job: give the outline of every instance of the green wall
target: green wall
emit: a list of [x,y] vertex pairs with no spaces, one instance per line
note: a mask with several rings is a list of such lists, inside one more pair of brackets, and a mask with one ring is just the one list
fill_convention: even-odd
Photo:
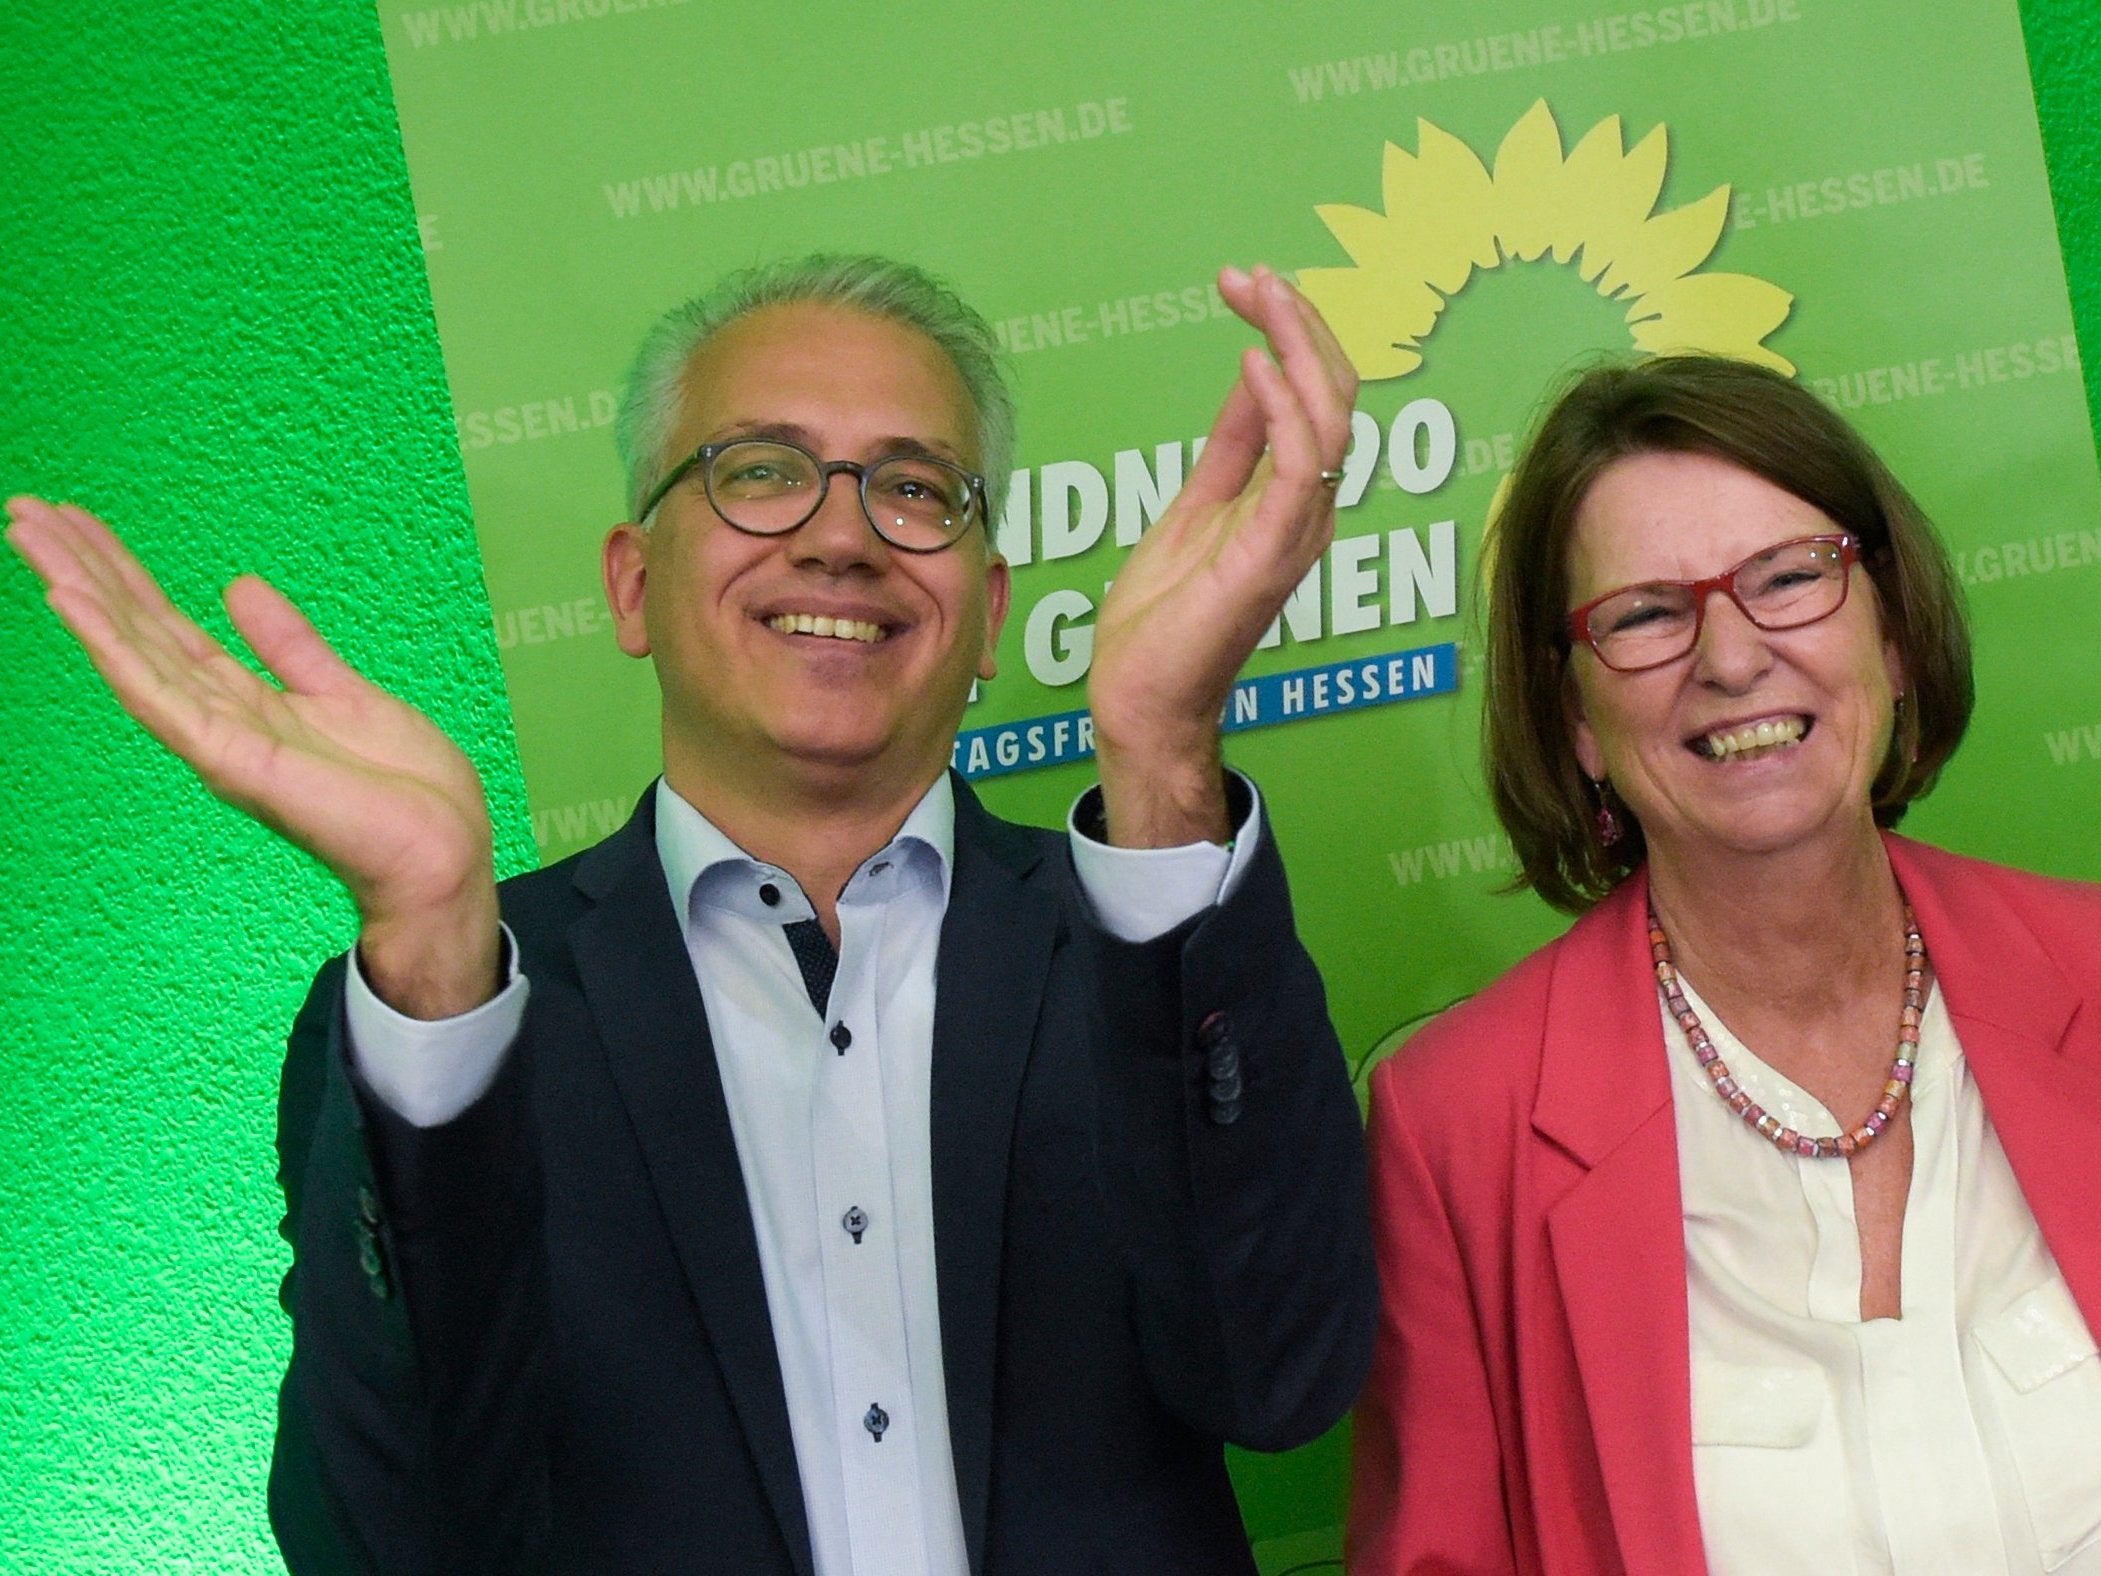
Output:
[[[375,16],[366,1],[43,0],[0,13],[0,487],[75,498],[116,520],[184,603],[222,633],[215,588],[240,570],[259,569],[292,592],[368,674],[421,703],[475,754],[492,792],[506,870],[533,858]],[[0,571],[0,1035],[0,1211],[0,1572],[248,1571],[273,1568],[261,1497],[276,1377],[287,1339],[273,1296],[282,1265],[270,1138],[279,1038],[315,961],[351,937],[348,906],[310,866],[202,795],[121,717],[12,562]],[[2025,0],[2023,6],[2091,397],[2101,341],[2101,19],[2086,0]]]

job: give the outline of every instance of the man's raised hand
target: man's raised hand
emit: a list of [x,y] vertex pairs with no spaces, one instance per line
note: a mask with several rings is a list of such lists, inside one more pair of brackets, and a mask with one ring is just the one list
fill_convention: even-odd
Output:
[[381,999],[413,1017],[437,1018],[468,1010],[496,993],[499,943],[490,825],[478,775],[464,754],[422,714],[369,683],[338,656],[293,605],[264,581],[247,575],[229,585],[224,598],[232,622],[282,689],[255,675],[169,602],[156,582],[106,526],[82,509],[19,497],[8,501],[7,540],[46,584],[48,601],[126,709],[150,734],[188,764],[211,791],[310,853],[346,884],[361,914],[360,961]]
[[1235,312],[1265,335],[1269,352],[1249,347],[1200,458],[1174,502],[1127,558],[1099,612],[1089,690],[1110,839],[1126,846],[1161,846],[1230,836],[1219,769],[1218,720],[1236,675],[1285,601],[1333,538],[1334,488],[1322,475],[1341,467],[1358,380],[1345,354],[1313,305],[1273,271],[1227,269],[1220,275],[1220,293]]

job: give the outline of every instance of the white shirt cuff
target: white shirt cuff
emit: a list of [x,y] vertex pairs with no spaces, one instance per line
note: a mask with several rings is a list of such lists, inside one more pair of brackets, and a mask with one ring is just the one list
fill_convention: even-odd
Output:
[[441,1020],[417,1020],[397,1012],[378,997],[363,976],[355,948],[350,951],[346,981],[346,1012],[352,1062],[371,1092],[399,1117],[417,1127],[436,1127],[460,1115],[488,1089],[521,1025],[530,986],[519,970],[517,945],[505,926],[506,981],[496,997],[467,1013]]
[[1228,847],[1205,841],[1175,847],[1139,849],[1116,847],[1087,836],[1077,825],[1078,800],[1068,818],[1068,831],[1079,881],[1100,925],[1119,940],[1136,943],[1148,942],[1234,894],[1262,835],[1263,811],[1258,789],[1244,777],[1251,806]]

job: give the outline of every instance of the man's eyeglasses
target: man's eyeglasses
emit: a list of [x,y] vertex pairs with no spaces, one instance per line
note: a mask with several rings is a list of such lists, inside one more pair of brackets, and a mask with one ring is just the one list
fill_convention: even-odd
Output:
[[1638,672],[1664,665],[1688,653],[1698,640],[1709,596],[1718,592],[1727,595],[1751,623],[1767,632],[1798,628],[1831,616],[1846,602],[1853,565],[1862,561],[1858,540],[1848,533],[1797,538],[1768,547],[1721,574],[1696,581],[1656,581],[1621,587],[1583,605],[1569,615],[1566,633],[1571,642],[1587,643],[1606,666],[1618,672]]
[[823,504],[832,476],[843,472],[856,477],[863,513],[880,538],[905,552],[930,553],[946,548],[987,515],[985,479],[944,460],[924,455],[892,455],[865,465],[851,461],[822,461],[799,445],[776,439],[753,438],[706,444],[672,470],[647,499],[637,518],[646,520],[672,488],[697,468],[710,503],[723,520],[742,532],[762,536],[785,535],[807,522]]

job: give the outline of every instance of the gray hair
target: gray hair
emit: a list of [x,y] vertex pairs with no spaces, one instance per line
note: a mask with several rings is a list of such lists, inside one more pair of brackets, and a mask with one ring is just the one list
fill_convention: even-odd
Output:
[[764,306],[805,302],[851,308],[919,330],[940,347],[958,371],[976,416],[989,515],[984,527],[991,535],[1002,512],[1014,455],[1015,409],[991,326],[949,287],[913,265],[874,255],[817,253],[737,271],[661,317],[644,338],[628,375],[614,430],[626,476],[630,514],[636,513],[670,460],[665,451],[680,414],[683,376],[693,356],[712,335],[731,322]]

